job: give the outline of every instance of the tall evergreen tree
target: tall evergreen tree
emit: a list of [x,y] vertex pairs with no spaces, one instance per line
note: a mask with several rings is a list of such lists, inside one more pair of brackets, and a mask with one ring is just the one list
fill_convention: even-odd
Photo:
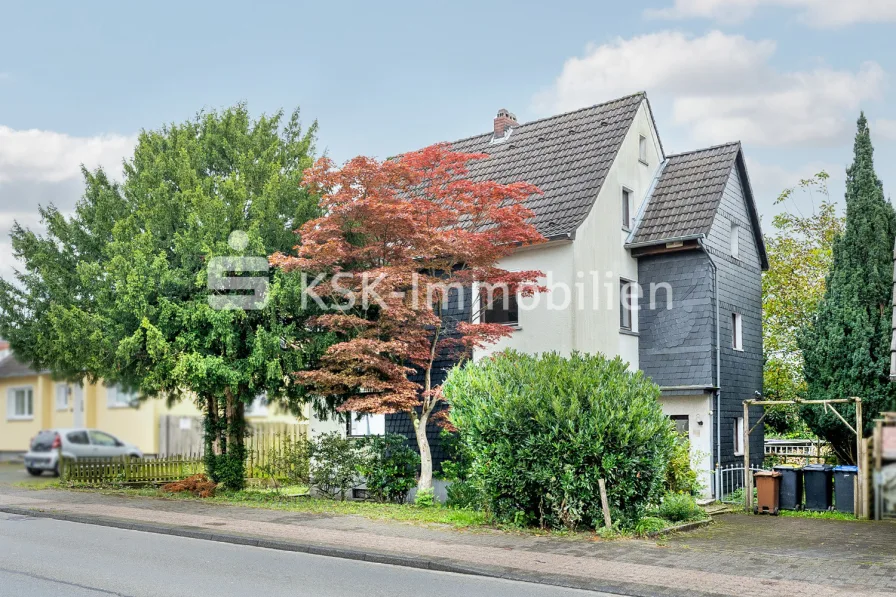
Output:
[[[872,419],[884,410],[896,410],[896,384],[890,383],[889,372],[893,277],[892,249],[896,235],[896,212],[884,195],[883,186],[874,169],[872,144],[867,119],[863,113],[859,119],[854,151],[854,162],[847,171],[845,232],[834,243],[832,267],[828,275],[826,292],[814,319],[800,338],[809,400],[834,399],[856,396],[862,398],[866,436],[872,430]],[[835,415],[815,405],[801,408],[801,414],[814,432],[831,442],[834,450],[843,461],[855,462],[855,437]],[[847,421],[855,419],[854,406],[841,404],[835,406]]]

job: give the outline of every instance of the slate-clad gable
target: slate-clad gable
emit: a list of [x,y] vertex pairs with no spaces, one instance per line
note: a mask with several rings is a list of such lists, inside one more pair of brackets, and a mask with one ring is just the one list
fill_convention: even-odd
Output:
[[549,238],[574,234],[589,213],[609,170],[642,102],[647,101],[642,93],[564,114],[519,125],[500,142],[493,143],[493,132],[457,141],[451,144],[455,151],[488,154],[488,158],[471,163],[470,179],[475,180],[491,180],[501,183],[524,181],[536,185],[544,194],[528,199],[526,206],[535,213],[535,224],[540,233]]
[[724,199],[730,183],[735,179],[742,204],[740,220],[745,224],[744,229],[753,231],[753,246],[759,258],[761,268],[767,268],[767,258],[759,226],[759,219],[748,181],[740,142],[669,156],[662,166],[653,189],[637,222],[627,246],[635,246],[709,235],[720,209],[724,209]]

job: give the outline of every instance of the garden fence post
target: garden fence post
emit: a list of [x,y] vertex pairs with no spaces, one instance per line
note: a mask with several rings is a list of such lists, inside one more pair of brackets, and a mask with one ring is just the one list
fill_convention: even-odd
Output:
[[751,512],[753,508],[752,473],[750,466],[750,452],[749,431],[750,427],[749,420],[749,401],[744,401],[744,406],[743,421],[744,419],[743,432],[744,476],[745,503],[747,512]]
[[606,490],[605,479],[598,479],[599,490],[600,494],[603,513],[605,525],[608,529],[612,528],[612,523]]

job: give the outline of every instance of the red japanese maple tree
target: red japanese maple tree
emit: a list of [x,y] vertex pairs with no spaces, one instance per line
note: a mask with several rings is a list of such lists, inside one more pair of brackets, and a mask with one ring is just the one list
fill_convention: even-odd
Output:
[[[456,299],[481,303],[468,289],[490,285],[509,295],[529,296],[544,289],[536,284],[541,271],[508,271],[497,266],[498,262],[521,246],[545,241],[531,222],[533,213],[524,206],[525,199],[541,191],[526,182],[504,183],[468,180],[468,163],[488,156],[453,152],[449,145],[439,144],[382,162],[366,157],[356,157],[340,168],[324,157],[305,173],[304,185],[321,196],[322,216],[303,225],[296,256],[272,255],[271,263],[286,270],[300,270],[316,276],[313,292],[331,311],[315,318],[311,324],[335,333],[341,340],[327,350],[315,368],[294,375],[315,394],[341,399],[338,411],[377,414],[405,412],[412,420],[421,457],[418,490],[432,488],[432,459],[425,429],[441,399],[440,387],[433,387],[433,364],[440,359],[463,360],[473,348],[492,343],[512,333],[506,325],[473,321],[457,321],[447,310],[449,292],[459,293]],[[409,379],[409,374],[423,379],[420,384]]]

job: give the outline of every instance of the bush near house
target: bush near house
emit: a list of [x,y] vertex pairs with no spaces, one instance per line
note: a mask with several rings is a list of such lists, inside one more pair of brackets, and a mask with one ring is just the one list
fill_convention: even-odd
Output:
[[368,494],[377,501],[401,503],[405,502],[408,492],[416,485],[421,456],[408,446],[407,440],[404,435],[388,434],[383,436],[371,436],[362,440],[361,444],[366,448],[358,465],[358,471],[365,480]]
[[604,525],[597,479],[605,478],[614,523],[631,529],[652,503],[658,503],[663,494],[667,467],[675,445],[675,433],[658,404],[660,389],[640,372],[630,372],[622,359],[574,353],[567,359],[555,353],[528,355],[510,351],[451,371],[442,389],[451,406],[450,418],[473,456],[472,476],[491,515],[500,522],[556,529],[597,528]]
[[665,484],[667,491],[675,493],[686,493],[690,495],[697,495],[703,488],[699,480],[697,472],[692,467],[691,445],[687,433],[682,433],[677,436],[667,468]]

